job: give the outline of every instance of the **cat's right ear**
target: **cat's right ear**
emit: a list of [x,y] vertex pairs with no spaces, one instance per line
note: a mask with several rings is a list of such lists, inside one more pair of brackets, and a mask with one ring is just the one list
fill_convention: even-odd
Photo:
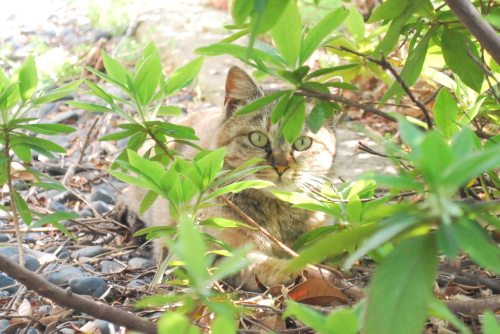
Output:
[[237,109],[242,107],[259,98],[264,96],[263,92],[246,72],[237,66],[232,66],[229,71],[226,82],[226,94],[224,103],[226,111],[229,115],[233,114]]

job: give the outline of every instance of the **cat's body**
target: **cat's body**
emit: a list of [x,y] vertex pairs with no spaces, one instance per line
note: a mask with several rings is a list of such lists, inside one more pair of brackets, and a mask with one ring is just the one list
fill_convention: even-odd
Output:
[[[278,190],[289,191],[297,191],[301,189],[317,188],[332,172],[333,158],[335,154],[335,136],[331,126],[325,126],[315,135],[305,125],[300,135],[293,145],[285,142],[282,136],[273,142],[279,123],[273,126],[270,119],[274,104],[269,105],[253,113],[241,116],[233,116],[234,112],[255,99],[262,97],[263,93],[243,70],[233,66],[229,72],[226,87],[225,110],[207,110],[193,113],[184,118],[179,124],[193,127],[200,140],[199,145],[210,151],[227,145],[224,169],[229,170],[237,168],[250,159],[257,158],[266,159],[261,165],[268,165],[273,167],[260,170],[245,178],[266,180],[275,183]],[[281,201],[265,189],[249,189],[237,194],[227,196],[235,205],[278,239],[289,246],[293,244],[300,235],[326,224],[326,218],[324,214],[291,207],[289,203]],[[249,290],[260,290],[256,279],[266,286],[291,282],[299,273],[284,275],[281,270],[287,265],[287,256],[282,249],[257,230],[244,227],[227,228],[223,230],[201,227],[203,231],[235,248],[251,244],[254,246],[248,257],[255,260],[248,268],[228,279],[229,284]],[[169,215],[167,201],[159,198],[141,218],[147,225],[155,226],[176,224]],[[247,222],[228,205],[203,208],[198,214],[198,218],[203,219],[218,217]],[[139,205],[146,192],[136,187],[129,187],[124,193],[130,216],[139,211]],[[187,160],[199,152],[189,146],[175,147]],[[160,239],[155,245],[156,257],[160,257],[162,243]]]

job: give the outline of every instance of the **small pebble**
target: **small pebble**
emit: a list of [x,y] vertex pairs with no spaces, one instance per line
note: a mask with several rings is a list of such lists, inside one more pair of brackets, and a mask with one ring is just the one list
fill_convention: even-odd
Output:
[[72,292],[83,295],[91,295],[96,298],[98,298],[102,296],[106,290],[106,282],[102,278],[96,277],[76,277],[69,280],[69,286]]
[[128,263],[131,267],[138,268],[148,268],[153,267],[157,264],[154,261],[147,259],[139,257],[134,257],[128,261]]
[[9,321],[5,319],[1,319],[0,322],[0,332],[2,332],[3,334],[5,327],[6,329],[9,325],[10,327],[10,323]]
[[59,202],[61,203],[65,203],[79,200],[79,199],[73,192],[67,191],[63,191],[65,192],[60,192],[60,193],[53,197],[53,201]]
[[108,251],[103,247],[101,246],[88,246],[77,250],[73,252],[73,256],[79,256],[92,258],[104,253]]
[[67,209],[67,207],[63,204],[60,202],[55,201],[51,201],[50,206],[49,205],[50,209],[51,210],[55,212],[62,211],[66,211]]
[[[25,268],[33,272],[34,272],[40,267],[40,263],[39,260],[32,256],[27,254],[26,253],[24,257],[25,263]],[[16,254],[8,258],[10,259],[18,264],[20,264],[19,254]]]
[[10,257],[16,254],[18,254],[18,248],[15,246],[8,246],[4,247],[0,247],[0,255],[2,255],[6,257]]
[[[50,274],[48,275],[47,280],[51,283],[58,286],[62,285],[67,284],[70,279],[77,277],[83,277],[87,275],[87,274],[82,271],[81,269],[74,267],[70,266],[66,266],[58,271]],[[50,271],[55,269],[50,269],[49,265],[46,270],[46,271]]]
[[63,112],[59,112],[56,116],[46,122],[51,124],[58,123],[63,123],[67,121],[77,121],[80,117],[81,113],[76,111],[77,110],[71,110]]
[[146,287],[151,281],[151,280],[147,278],[144,278],[140,279],[135,279],[130,281],[127,285],[128,288],[135,288]]
[[108,274],[116,272],[124,268],[124,266],[123,265],[119,263],[114,261],[109,261],[105,260],[100,262],[102,267],[101,271],[104,273]]
[[78,214],[79,215],[83,218],[92,218],[94,217],[94,213],[91,210],[87,209],[83,209],[79,211]]
[[[13,279],[1,273],[0,274],[0,288],[4,288],[8,286],[10,286],[16,284],[16,281]],[[15,286],[17,287],[11,287],[1,291],[7,292],[11,295],[15,293],[19,288],[19,286]]]
[[95,186],[91,189],[91,201],[101,201],[108,204],[115,204],[116,202],[116,198],[115,191],[109,186],[105,184],[101,185]]
[[102,201],[93,201],[89,203],[98,213],[103,214],[108,212],[112,210],[113,208],[114,207]]
[[4,243],[10,241],[10,239],[11,239],[9,235],[5,234],[0,234],[0,243]]

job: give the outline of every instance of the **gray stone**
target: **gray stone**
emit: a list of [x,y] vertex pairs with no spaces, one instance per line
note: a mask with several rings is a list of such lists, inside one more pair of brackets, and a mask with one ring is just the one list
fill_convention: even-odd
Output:
[[71,290],[75,293],[83,295],[91,295],[94,297],[98,298],[102,296],[106,290],[106,282],[102,278],[96,277],[76,277],[69,280],[69,286]]
[[67,207],[63,204],[59,202],[55,201],[51,201],[50,204],[50,210],[55,211],[53,212],[62,211],[66,211]]
[[51,124],[58,123],[63,123],[67,121],[78,121],[81,115],[81,113],[75,110],[68,110],[70,111],[60,112],[54,117],[46,122]]
[[[67,266],[60,269],[56,272],[52,273],[48,275],[47,280],[52,284],[60,286],[68,283],[69,280],[76,277],[84,277],[87,275],[80,269],[75,267],[69,266]],[[47,271],[51,271],[50,266],[48,266],[46,270]]]
[[[1,273],[0,274],[0,288],[4,288],[8,286],[10,286],[16,284],[16,281],[13,279]],[[17,287],[11,287],[1,291],[7,292],[11,295],[15,293],[19,288],[19,286],[15,286]]]
[[0,234],[0,243],[4,243],[10,241],[10,239],[11,239],[9,235],[5,234]]
[[113,208],[113,206],[102,201],[93,201],[89,203],[98,213],[103,214],[108,212],[112,210]]
[[128,261],[128,263],[131,267],[138,268],[148,268],[153,267],[157,264],[153,261],[145,258],[138,257],[134,257]]
[[123,265],[119,263],[114,261],[109,261],[105,260],[101,262],[102,269],[101,270],[102,272],[107,274],[116,272],[124,268],[124,266]]
[[92,218],[94,217],[94,213],[91,210],[87,209],[83,209],[79,211],[78,214],[79,215],[83,218]]
[[[40,263],[38,259],[37,259],[33,256],[27,254],[26,253],[24,257],[25,263],[25,268],[33,272],[34,272],[40,267]],[[18,264],[20,264],[20,258],[19,254],[16,254],[8,258],[10,259]]]
[[79,200],[79,199],[73,192],[67,191],[63,191],[65,192],[60,192],[60,193],[53,197],[53,201],[64,203],[71,202]]
[[10,327],[10,323],[9,321],[5,319],[1,319],[0,322],[0,332],[2,332],[3,334],[5,327],[6,329],[9,325]]
[[19,248],[18,250],[16,246],[8,246],[4,247],[0,247],[0,254],[6,257],[11,257],[12,255],[19,254]]
[[118,332],[119,328],[119,326],[104,320],[96,319],[94,322],[99,328],[102,334],[113,334]]
[[95,186],[91,189],[91,201],[101,201],[108,204],[115,204],[116,202],[116,197],[115,192],[110,186],[103,184],[105,185],[101,185]]
[[147,278],[143,278],[141,279],[135,279],[130,281],[127,285],[128,288],[140,288],[147,287],[151,280]]
[[42,235],[42,234],[38,232],[28,232],[23,235],[22,238],[23,241],[29,243],[34,243],[43,236]]
[[88,246],[83,248],[82,248],[73,252],[73,256],[79,256],[92,258],[104,253],[108,251],[104,247],[100,246]]

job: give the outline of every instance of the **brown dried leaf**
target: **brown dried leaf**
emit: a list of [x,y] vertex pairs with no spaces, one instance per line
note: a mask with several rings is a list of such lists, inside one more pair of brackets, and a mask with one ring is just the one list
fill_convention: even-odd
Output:
[[285,330],[286,328],[286,324],[284,319],[282,319],[282,317],[278,315],[275,315],[267,317],[261,321],[263,324],[275,330]]
[[102,334],[99,328],[95,323],[96,322],[88,322],[78,330],[77,329],[77,333],[89,333],[98,334]]
[[306,281],[297,285],[290,290],[288,294],[292,300],[306,304],[319,306],[323,306],[343,304],[348,304],[349,298],[339,290],[328,285],[323,279],[315,278]]
[[18,308],[17,311],[20,316],[24,316],[30,318],[33,316],[33,310],[30,302],[26,299],[24,299],[21,304]]

